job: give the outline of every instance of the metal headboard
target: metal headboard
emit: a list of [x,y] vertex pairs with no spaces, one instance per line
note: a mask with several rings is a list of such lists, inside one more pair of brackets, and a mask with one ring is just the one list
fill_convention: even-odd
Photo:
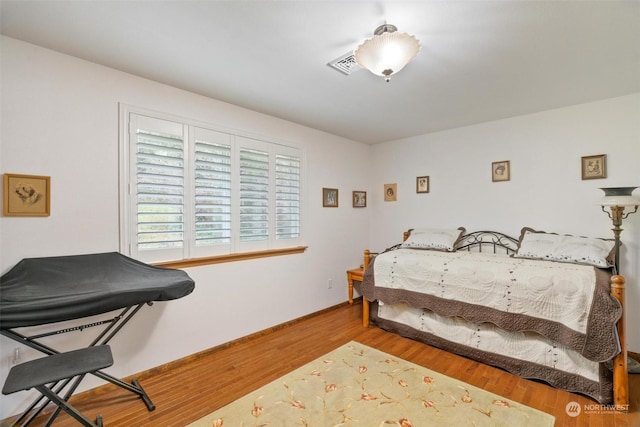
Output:
[[487,250],[496,253],[502,253],[513,254],[517,250],[518,240],[512,237],[502,233],[493,231],[476,231],[462,236],[456,247],[456,251],[464,250],[482,252]]

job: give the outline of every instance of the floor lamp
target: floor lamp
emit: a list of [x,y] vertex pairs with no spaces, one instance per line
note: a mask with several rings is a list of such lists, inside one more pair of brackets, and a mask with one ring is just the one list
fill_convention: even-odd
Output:
[[[598,202],[602,209],[612,220],[614,228],[613,229],[615,240],[614,248],[615,252],[614,258],[615,274],[620,274],[620,260],[619,256],[620,244],[620,238],[622,221],[627,218],[630,214],[637,212],[640,200],[631,194],[637,187],[613,187],[609,188],[601,188],[606,195]],[[624,213],[626,208],[635,210]]]
[[[640,201],[631,194],[638,187],[614,187],[610,188],[601,188],[606,195],[598,203],[612,221],[615,240],[614,247],[614,274],[611,286],[611,292],[624,308],[624,296],[625,279],[620,275],[620,238],[622,221],[631,214],[637,212]],[[627,355],[624,310],[623,316],[618,323],[617,328],[621,352],[613,359],[614,375],[614,382],[616,386],[613,391],[615,405],[621,404],[623,409],[628,410],[629,399],[628,392],[628,375],[630,364],[633,369],[637,369],[638,362],[633,359],[628,359]]]

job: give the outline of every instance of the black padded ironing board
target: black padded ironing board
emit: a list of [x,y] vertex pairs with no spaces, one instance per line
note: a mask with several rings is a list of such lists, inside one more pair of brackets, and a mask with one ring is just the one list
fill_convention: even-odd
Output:
[[142,263],[116,252],[95,254],[24,259],[0,278],[0,330],[38,325],[80,318],[152,301],[165,301],[181,298],[191,293],[195,287],[194,282],[184,271],[161,268]]

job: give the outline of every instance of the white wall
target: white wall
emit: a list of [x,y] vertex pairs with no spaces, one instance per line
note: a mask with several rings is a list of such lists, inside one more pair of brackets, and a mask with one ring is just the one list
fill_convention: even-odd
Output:
[[[118,102],[173,114],[298,144],[305,149],[307,173],[304,196],[306,204],[304,234],[308,250],[303,254],[192,268],[187,271],[197,283],[194,293],[183,299],[146,307],[121,332],[112,343],[116,364],[107,371],[118,378],[129,375],[342,302],[347,299],[345,271],[362,263],[362,249],[368,244],[369,210],[351,208],[351,190],[368,190],[368,166],[371,150],[368,146],[74,58],[2,36],[1,55],[2,121],[0,155],[0,173],[18,173],[51,176],[51,216],[46,218],[0,217],[0,272],[4,273],[22,258],[111,251],[118,251]],[[52,342],[62,349],[77,347],[95,336],[93,329],[57,337]],[[28,400],[26,392],[1,397],[0,419],[14,413]],[[9,367],[10,354],[19,344],[0,336],[0,383],[4,383]],[[340,208],[322,208],[321,187],[339,188]],[[31,350],[24,350],[23,360],[40,356]],[[328,290],[327,279],[333,280],[333,288]],[[99,383],[87,380],[85,388]]]
[[[375,190],[370,197],[373,215],[371,230],[372,250],[381,250],[401,241],[403,230],[416,227],[466,227],[468,231],[485,229],[501,231],[518,237],[523,226],[547,231],[596,237],[613,238],[611,221],[595,203],[604,195],[599,187],[640,186],[640,94],[622,97],[410,138],[374,146],[373,169],[377,174],[371,179]],[[621,273],[627,278],[628,348],[640,353],[640,273],[640,212],[628,217],[623,223],[621,265]],[[607,154],[607,179],[581,180],[581,156]],[[509,160],[511,165],[511,180],[507,182],[491,182],[491,162]],[[383,184],[398,183],[398,202],[383,202]],[[416,194],[415,178],[424,175],[430,176],[430,194]],[[640,188],[634,194],[640,197]]]

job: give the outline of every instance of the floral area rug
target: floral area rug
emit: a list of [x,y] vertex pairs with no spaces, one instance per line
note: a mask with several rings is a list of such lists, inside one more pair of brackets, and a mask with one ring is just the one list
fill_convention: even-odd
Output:
[[272,382],[193,423],[189,427],[309,426],[318,427],[356,426],[361,427],[479,426],[538,427],[553,426],[555,421],[553,416],[499,396],[353,341]]

